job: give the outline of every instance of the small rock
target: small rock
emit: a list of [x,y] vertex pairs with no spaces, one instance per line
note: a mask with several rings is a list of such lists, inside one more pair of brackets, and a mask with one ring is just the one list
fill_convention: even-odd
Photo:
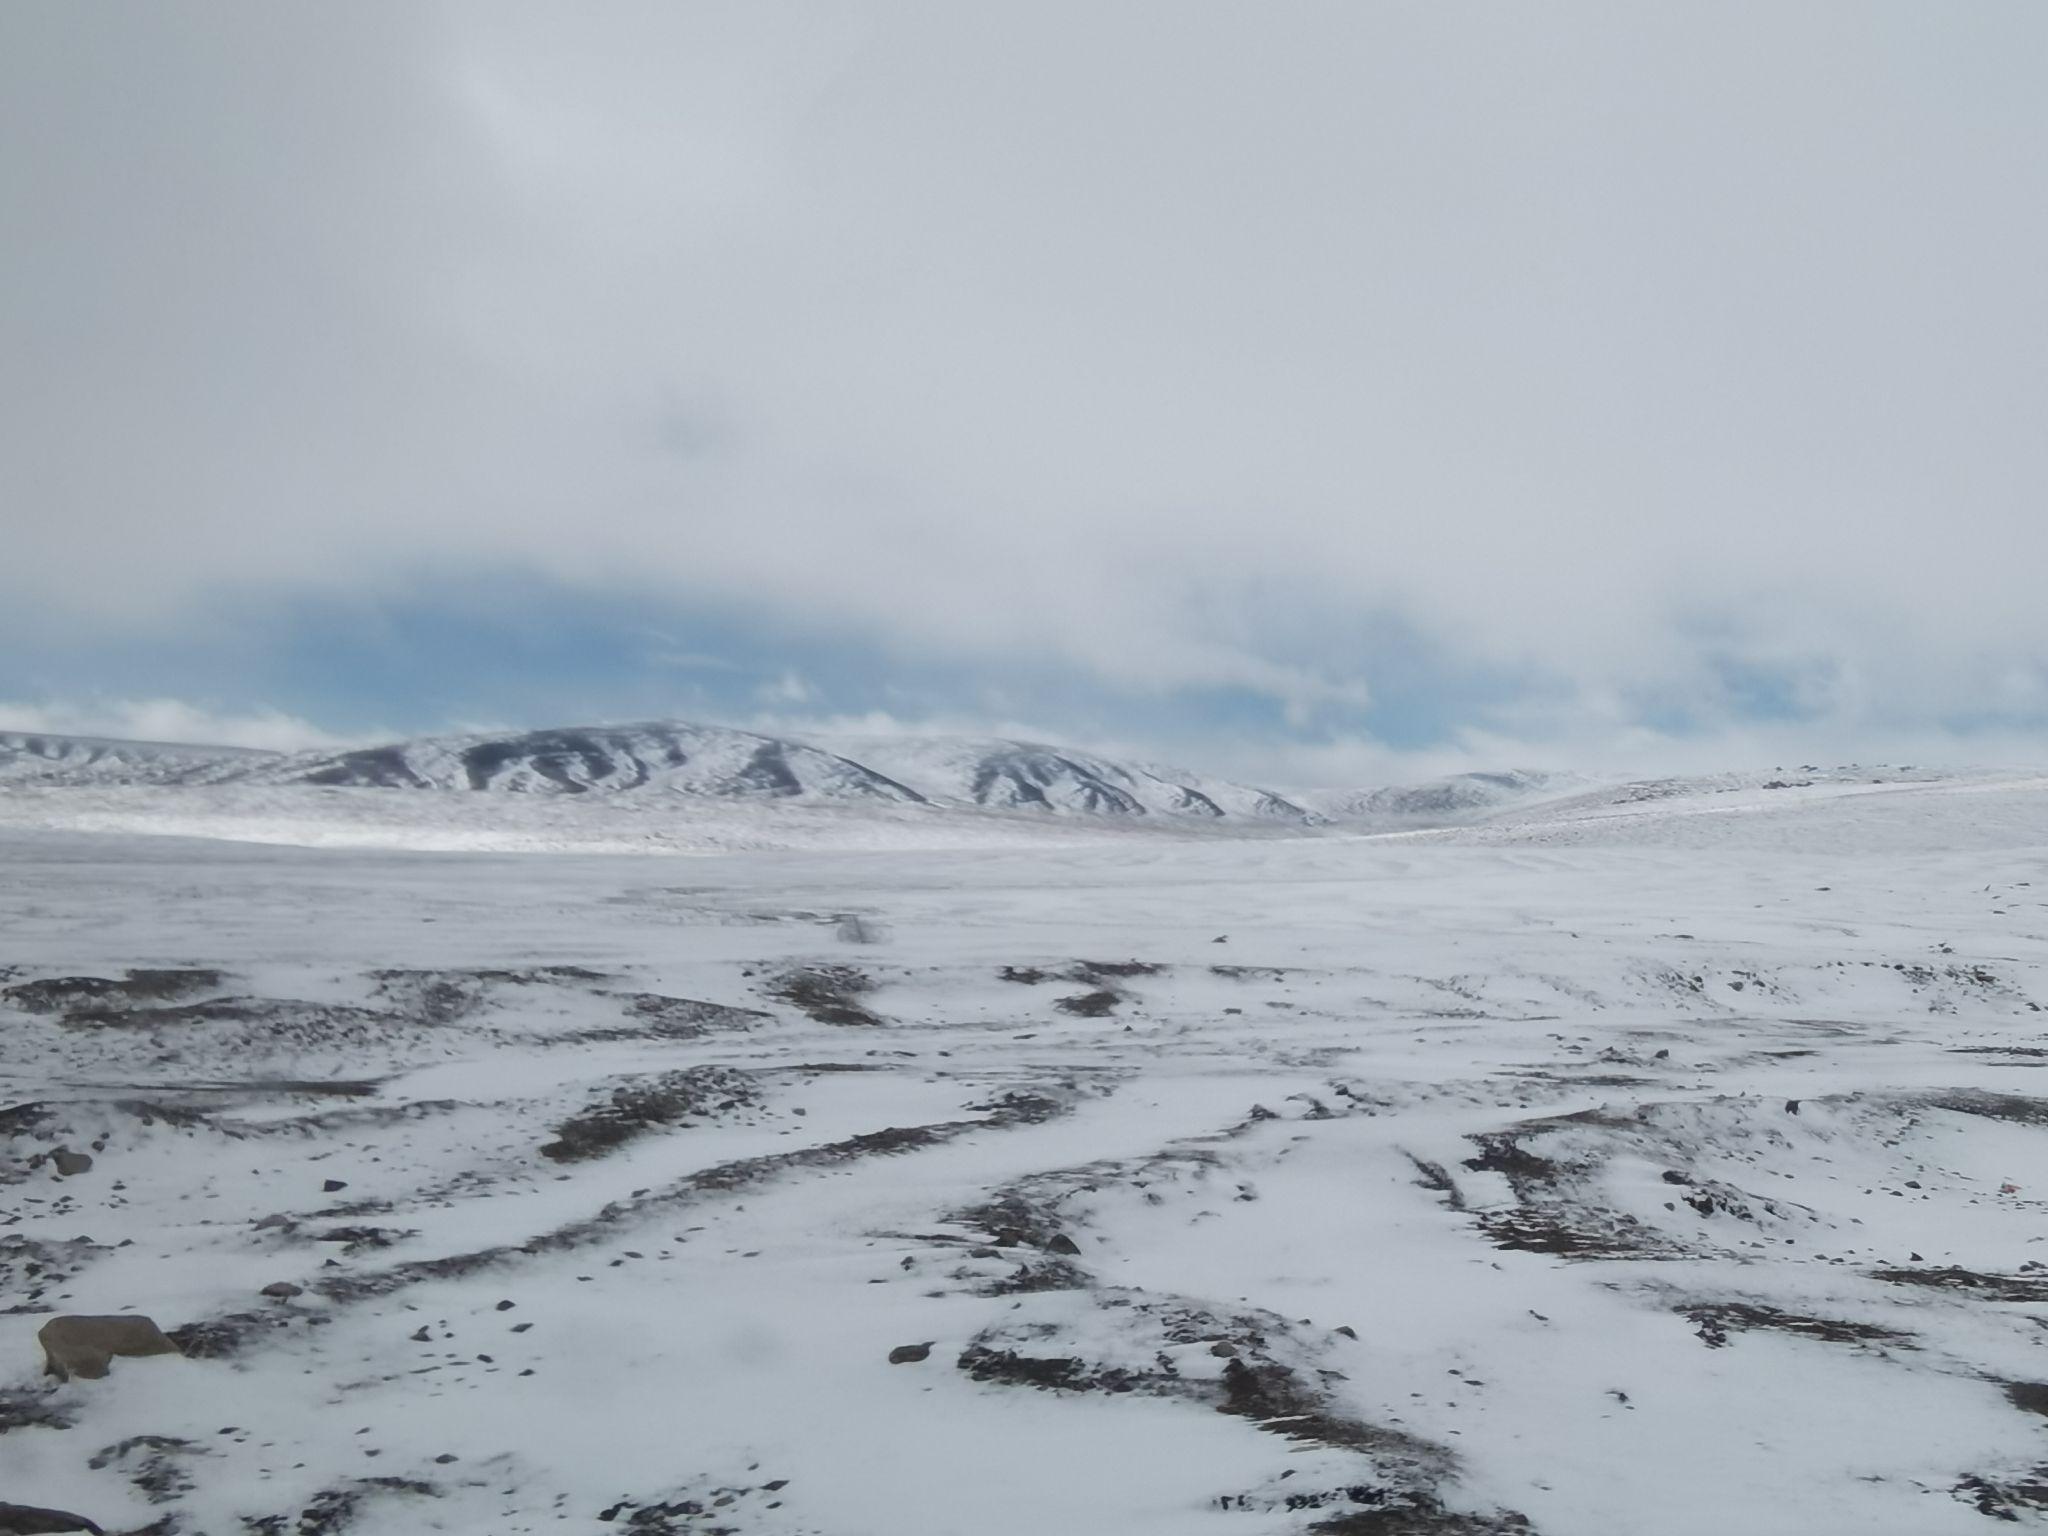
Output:
[[1797,1116],[1800,1112],[1801,1101],[1797,1099],[1788,1099],[1785,1104],[1785,1112]]
[[929,1357],[932,1346],[931,1342],[906,1345],[893,1348],[887,1356],[890,1364],[916,1363],[921,1362]]
[[413,1341],[421,1343],[430,1342],[430,1334],[427,1326],[423,1325],[408,1337]]
[[323,1192],[332,1193],[342,1191],[348,1187],[346,1181],[331,1178],[324,1181],[323,1186]]
[[66,1146],[60,1146],[50,1155],[58,1176],[69,1177],[89,1172],[95,1164],[91,1155],[74,1151]]
[[501,1312],[511,1310],[515,1307],[515,1303],[508,1299],[498,1301],[494,1310]]
[[435,1464],[446,1465],[456,1462],[459,1458],[447,1452],[434,1457]]
[[1051,1238],[1046,1245],[1046,1252],[1067,1255],[1079,1255],[1081,1250],[1071,1237],[1061,1233]]
[[288,1281],[279,1281],[264,1285],[259,1294],[279,1300],[288,1300],[303,1294],[303,1287]]
[[1335,1333],[1354,1340],[1358,1338],[1356,1331],[1348,1325],[1340,1325],[1333,1329]]
[[1216,1341],[1209,1347],[1209,1353],[1213,1356],[1224,1358],[1232,1358],[1238,1355],[1238,1347],[1227,1341]]

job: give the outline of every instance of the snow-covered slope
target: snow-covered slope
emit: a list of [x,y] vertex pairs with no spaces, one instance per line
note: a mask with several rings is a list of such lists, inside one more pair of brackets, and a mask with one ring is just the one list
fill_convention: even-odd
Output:
[[550,729],[510,735],[475,735],[428,738],[331,755],[294,758],[266,766],[257,776],[273,782],[330,786],[557,794],[616,793],[648,790],[724,798],[764,798],[828,801],[915,802],[918,793],[850,760],[802,744],[733,729],[676,722],[651,722],[619,726]]
[[[601,1533],[764,1536],[1967,1536],[2048,1526],[2048,878],[2048,778],[1862,780],[1688,780],[1670,793],[1397,836],[1200,836],[1206,821],[867,808],[629,795],[503,795],[261,786],[9,790],[0,799],[0,1501],[77,1511],[71,1524],[0,1513],[0,1526],[178,1536]],[[15,813],[64,802],[197,806],[244,798],[341,813],[483,824],[921,826],[981,847],[664,860],[286,848],[8,825]],[[182,1349],[65,1382],[43,1375],[37,1333],[57,1315],[153,1318]]]
[[141,742],[40,733],[0,732],[0,785],[118,785],[212,783],[233,778],[275,759],[275,754],[255,750],[210,746]]
[[1159,766],[1125,762],[1074,749],[1005,739],[902,737],[831,738],[830,746],[913,788],[931,802],[1010,810],[1116,816],[1148,815],[1303,823],[1315,819],[1304,807],[1268,791]]
[[1490,817],[1522,806],[1583,791],[1588,781],[1575,775],[1525,769],[1461,774],[1422,782],[1369,789],[1311,791],[1297,797],[1302,803],[1332,820],[1381,822],[1421,825],[1454,825]]

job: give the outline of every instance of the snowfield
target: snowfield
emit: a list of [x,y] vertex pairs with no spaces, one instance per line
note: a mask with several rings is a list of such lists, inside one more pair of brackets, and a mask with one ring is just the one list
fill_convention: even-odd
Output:
[[[732,1536],[1274,1536],[1278,1533],[1937,1536],[2048,1522],[2048,778],[1848,770],[1667,781],[1506,805],[1471,824],[1387,833],[1051,818],[907,805],[780,805],[231,784],[39,784],[0,791],[0,1282],[0,1498],[155,1536],[724,1531]],[[117,1359],[104,1379],[45,1379],[36,1333],[54,1314],[153,1317],[183,1354]],[[1462,789],[1441,795],[1447,820],[1485,812]]]

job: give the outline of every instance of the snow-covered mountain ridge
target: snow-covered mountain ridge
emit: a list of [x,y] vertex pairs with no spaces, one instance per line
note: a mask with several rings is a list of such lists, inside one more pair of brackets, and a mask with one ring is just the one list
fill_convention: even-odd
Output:
[[1396,832],[1513,821],[1567,821],[1627,813],[1653,803],[1693,801],[1702,809],[1724,809],[1790,794],[1838,794],[1865,787],[1929,782],[1952,776],[1913,767],[1803,767],[1622,781],[1526,769],[1464,774],[1404,785],[1288,793],[1078,749],[1007,739],[895,736],[795,738],[679,721],[424,737],[348,750],[299,753],[0,732],[0,790],[237,790],[269,794],[324,789],[521,797],[528,802],[586,800],[659,811],[676,797],[699,803],[926,813],[994,813],[1017,819],[1256,830],[1294,827]]
[[818,744],[719,726],[657,722],[422,738],[344,751],[290,754],[100,742],[48,737],[0,737],[0,783],[49,787],[225,784],[508,793],[539,796],[668,793],[714,799],[860,805],[922,805],[1093,817],[1154,817],[1309,824],[1319,816],[1274,792],[1168,768],[1124,762],[1093,753],[1020,741],[893,738]]

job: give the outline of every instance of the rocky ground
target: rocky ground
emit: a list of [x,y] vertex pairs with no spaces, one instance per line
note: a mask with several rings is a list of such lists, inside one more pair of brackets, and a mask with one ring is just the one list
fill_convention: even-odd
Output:
[[[159,1536],[373,1532],[1100,1533],[1945,1533],[2048,1520],[2048,789],[1979,780],[1687,795],[1485,828],[1390,837],[1003,839],[984,848],[646,858],[296,848],[11,825],[0,846],[0,1499]],[[36,1332],[55,1315],[148,1315],[183,1353],[116,1360],[103,1380],[45,1378]]]

